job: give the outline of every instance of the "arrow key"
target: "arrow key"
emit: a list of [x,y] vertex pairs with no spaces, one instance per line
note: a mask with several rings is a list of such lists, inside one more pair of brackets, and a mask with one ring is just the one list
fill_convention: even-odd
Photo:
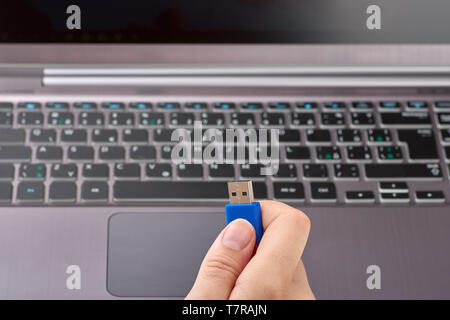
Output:
[[74,164],[61,164],[57,163],[59,164],[53,164],[51,168],[51,177],[57,179],[61,179],[76,180],[77,176],[77,166]]

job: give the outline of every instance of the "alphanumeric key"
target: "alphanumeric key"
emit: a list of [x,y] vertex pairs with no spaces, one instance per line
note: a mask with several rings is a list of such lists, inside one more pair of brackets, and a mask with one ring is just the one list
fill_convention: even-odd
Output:
[[346,108],[346,104],[343,102],[327,102],[323,104],[326,109],[344,109]]
[[105,102],[103,103],[102,104],[102,108],[108,110],[124,110],[125,108],[125,107],[124,103],[118,102]]
[[405,142],[408,146],[408,148],[410,159],[437,159],[439,156],[437,150],[436,143],[432,129],[412,129],[410,130],[398,130],[398,134],[400,142]]
[[204,112],[200,114],[200,119],[202,123],[202,125],[207,126],[219,126],[224,125],[225,121],[225,115],[221,113],[208,113]]
[[17,123],[18,125],[27,126],[42,126],[44,121],[44,116],[42,113],[38,112],[20,112],[18,115]]
[[109,124],[112,126],[134,126],[135,122],[133,113],[117,112],[111,112],[109,116]]
[[104,116],[102,113],[92,112],[81,112],[79,115],[79,125],[82,126],[104,126]]
[[83,165],[83,170],[82,174],[84,178],[89,179],[108,179],[109,175],[109,166],[106,164],[99,164],[87,163]]
[[269,113],[265,112],[261,114],[261,125],[264,126],[284,126],[285,122],[284,114],[282,113]]
[[74,116],[72,113],[68,112],[50,112],[48,115],[48,124],[54,126],[72,126],[74,123]]
[[261,175],[261,171],[263,167],[263,165],[261,164],[241,164],[240,167],[240,173],[241,177],[246,178],[263,178],[266,176]]
[[5,163],[0,163],[0,179],[3,180],[12,180],[14,177],[14,173],[15,171],[14,166],[13,164]]
[[215,103],[213,104],[213,108],[216,110],[226,111],[228,110],[232,110],[236,109],[236,105],[234,103],[220,102],[219,103]]
[[231,116],[231,124],[235,126],[254,126],[255,124],[255,118],[253,113],[232,113]]
[[181,178],[202,178],[203,176],[203,168],[201,164],[179,164],[177,165],[177,169],[178,177]]
[[63,155],[63,151],[61,147],[53,146],[47,146],[41,145],[43,146],[38,146],[36,150],[36,159],[42,160],[53,161],[58,160],[62,160]]
[[[164,145],[162,146],[161,147],[161,158],[165,160],[171,160],[172,156],[172,152],[173,146],[171,145]],[[183,154],[179,156],[184,156]],[[182,152],[181,150],[180,152]]]
[[76,180],[77,176],[78,169],[76,165],[74,164],[66,164],[56,163],[58,164],[53,164],[51,168],[51,177],[57,179],[63,179]]
[[25,130],[23,129],[0,128],[0,144],[10,144],[17,143],[17,144],[26,142],[25,141]]
[[41,109],[42,106],[41,103],[37,102],[20,102],[18,103],[18,107],[19,109],[36,110]]
[[73,202],[76,200],[77,194],[77,188],[75,183],[73,182],[54,182],[50,185],[49,196],[49,200],[53,202]]
[[286,158],[290,160],[309,160],[311,157],[310,151],[308,147],[300,146],[287,146],[285,149],[286,154]]
[[368,138],[369,142],[376,143],[384,143],[391,142],[392,140],[391,134],[389,130],[390,129],[369,129],[368,131],[367,129]]
[[173,133],[175,129],[155,129],[153,133],[153,140],[156,142],[172,142],[171,138]]
[[44,198],[45,190],[44,184],[42,182],[24,181],[18,185],[17,194],[17,200],[20,202],[43,202]]
[[274,178],[285,179],[292,179],[297,177],[297,170],[295,164],[279,164],[277,168],[274,169],[278,169],[277,173],[273,175]]
[[158,103],[158,109],[165,110],[178,110],[182,107],[180,107],[180,103],[172,102],[165,102],[163,103]]
[[361,137],[361,133],[359,130],[355,129],[340,129],[338,130],[337,131],[337,138],[338,142],[343,143],[360,143],[362,139]]
[[208,107],[207,103],[195,102],[189,102],[185,103],[185,109],[200,110],[204,110],[208,108]]
[[81,199],[85,201],[107,201],[109,192],[107,182],[93,181],[87,181],[83,183],[82,188],[81,195]]
[[335,183],[321,182],[312,182],[311,185],[311,196],[313,200],[336,200],[337,195],[336,192],[336,188],[334,184]]
[[12,198],[12,184],[8,182],[0,182],[0,202],[11,202]]
[[7,111],[8,112],[0,112],[0,126],[11,126],[13,122],[13,116],[11,112]]
[[124,129],[123,132],[122,139],[124,142],[143,143],[147,143],[148,141],[148,131],[143,129]]
[[138,111],[147,110],[151,110],[153,106],[152,107],[152,103],[148,102],[131,102],[129,105],[130,109],[136,110]]
[[31,159],[31,155],[32,151],[30,147],[21,145],[19,147],[18,145],[10,146],[9,145],[3,146],[0,145],[0,161],[13,161],[11,160],[20,161],[27,161]]
[[101,146],[98,151],[99,153],[99,158],[102,160],[123,160],[125,157],[125,150],[123,147],[117,146]]
[[347,155],[350,160],[368,160],[372,159],[371,151],[369,147],[365,146],[350,146],[348,147],[347,148]]
[[314,114],[312,113],[303,113],[293,112],[295,113],[291,113],[291,124],[294,126],[311,126],[315,125],[315,121]]
[[400,147],[396,146],[381,146],[377,147],[378,154],[378,158],[381,160],[399,160],[403,159],[402,151]]
[[[232,163],[239,162],[237,163],[247,162],[247,159],[249,159],[249,148],[243,147],[245,146],[239,145],[241,146],[236,146],[234,147],[228,146],[224,148],[223,156],[227,163]],[[252,145],[252,152],[257,155],[257,150]],[[215,154],[212,155],[215,156]]]
[[156,178],[154,179],[163,178],[171,178],[172,176],[172,168],[170,164],[166,163],[150,163],[146,165],[146,176],[149,178]]
[[114,129],[96,129],[92,131],[92,141],[98,143],[116,143],[118,139],[117,137],[118,135],[116,130]]
[[443,125],[448,126],[450,123],[450,113],[438,113],[438,119],[440,124]]
[[130,159],[137,160],[155,160],[156,158],[156,148],[153,146],[140,146],[134,145],[130,147]]
[[338,126],[345,125],[345,120],[344,113],[340,112],[328,112],[324,113],[321,113],[321,117],[322,125],[329,126]]
[[56,137],[57,135],[56,130],[52,129],[32,129],[30,132],[30,142],[35,143],[50,144],[54,144],[56,141]]
[[322,147],[316,147],[316,149],[317,159],[322,160],[337,160],[341,159],[341,156],[339,147],[333,146],[326,146]]
[[69,104],[66,102],[47,102],[45,106],[46,106],[47,109],[60,110],[64,109],[65,110],[69,109]]
[[209,176],[212,178],[234,178],[234,166],[231,164],[210,164],[209,167]]
[[173,112],[171,113],[170,114],[170,119],[169,121],[170,125],[175,126],[191,126],[193,125],[195,120],[195,116],[193,113]]
[[274,190],[274,197],[277,199],[281,199],[286,200],[284,199],[297,200],[304,200],[305,196],[303,184],[299,182],[274,182],[273,186]]
[[329,130],[319,129],[307,129],[306,132],[307,141],[313,143],[322,143],[331,142],[331,135]]
[[356,126],[369,125],[374,125],[375,123],[375,119],[373,113],[370,112],[366,113],[358,112],[354,112],[352,113],[351,114],[351,120],[352,124]]
[[140,177],[140,165],[136,163],[116,163],[114,166],[114,176],[117,178],[135,179],[139,179]]
[[441,129],[442,141],[445,143],[450,143],[450,129],[443,129],[442,131]]
[[279,142],[282,143],[300,142],[301,141],[300,137],[300,133],[299,130],[291,129],[281,129],[277,132],[279,132]]
[[94,150],[92,147],[88,146],[70,146],[68,149],[68,158],[72,160],[79,160],[83,161],[88,160],[93,160],[94,156]]
[[94,102],[75,102],[73,105],[75,109],[89,110],[93,110],[97,109],[97,104]]
[[41,180],[45,179],[46,173],[46,166],[43,164],[23,164],[20,166],[19,173],[19,178],[22,179],[37,179]]
[[165,124],[164,115],[163,113],[146,112],[142,112],[141,114],[140,112],[139,119],[140,125],[145,126],[162,126]]
[[61,142],[68,143],[86,143],[87,139],[87,134],[86,130],[82,129],[63,129],[61,132]]
[[290,104],[287,102],[270,102],[269,105],[269,109],[278,110],[289,110],[290,108]]
[[328,170],[326,165],[324,164],[303,164],[302,168],[303,170],[303,177],[306,178],[327,178],[328,176]]
[[334,164],[334,174],[336,178],[346,179],[350,179],[355,178],[353,179],[359,178],[359,170],[357,165],[355,164]]

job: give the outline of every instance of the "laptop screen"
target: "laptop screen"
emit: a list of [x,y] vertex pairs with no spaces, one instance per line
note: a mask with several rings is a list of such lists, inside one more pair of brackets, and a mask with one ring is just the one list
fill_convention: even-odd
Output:
[[0,43],[7,43],[322,43],[416,43],[450,43],[450,20],[448,16],[450,9],[450,0],[189,0],[128,0],[124,1],[98,0],[0,0]]

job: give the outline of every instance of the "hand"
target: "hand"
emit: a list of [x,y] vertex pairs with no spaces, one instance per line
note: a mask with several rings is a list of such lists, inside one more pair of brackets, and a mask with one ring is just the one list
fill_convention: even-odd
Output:
[[315,299],[308,282],[306,272],[301,257],[308,238],[310,227],[310,222],[307,216],[302,212],[285,204],[273,201],[260,201],[264,234],[255,254],[255,246],[256,238],[253,226],[245,220],[239,219],[232,222],[221,232],[207,253],[202,263],[196,280],[186,299],[215,299],[219,300],[232,299]]

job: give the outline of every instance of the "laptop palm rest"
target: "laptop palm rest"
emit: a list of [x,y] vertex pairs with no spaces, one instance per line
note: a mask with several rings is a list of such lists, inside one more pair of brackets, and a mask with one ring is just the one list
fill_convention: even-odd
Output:
[[123,297],[184,297],[189,291],[194,281],[203,258],[212,243],[225,225],[225,217],[221,214],[189,213],[117,213],[109,219],[107,289],[113,295]]

